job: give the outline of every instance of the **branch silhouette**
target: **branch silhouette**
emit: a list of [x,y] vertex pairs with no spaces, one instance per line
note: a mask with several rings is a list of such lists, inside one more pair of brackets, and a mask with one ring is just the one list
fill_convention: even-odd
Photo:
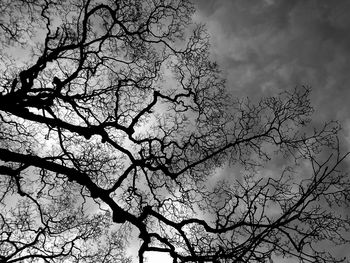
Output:
[[[196,8],[187,0],[162,1],[154,0],[138,1],[47,1],[7,0],[0,3],[0,7],[12,20],[0,21],[1,40],[5,51],[1,58],[0,75],[0,250],[1,262],[132,262],[132,258],[126,255],[127,241],[138,239],[141,244],[134,256],[142,263],[148,251],[168,253],[175,262],[277,262],[282,257],[291,258],[304,262],[342,262],[331,249],[326,251],[321,243],[345,245],[349,242],[343,235],[349,230],[349,219],[339,211],[349,202],[349,180],[342,171],[347,153],[342,153],[338,136],[339,124],[333,120],[313,129],[311,121],[312,109],[309,97],[310,87],[301,87],[253,102],[229,96],[218,65],[210,59],[209,37],[203,25],[196,25],[191,20]],[[32,51],[24,54],[25,63],[16,62],[7,50],[11,45]],[[220,176],[219,170],[227,166],[233,170],[229,177]],[[282,158],[284,165],[268,168],[276,159]]]

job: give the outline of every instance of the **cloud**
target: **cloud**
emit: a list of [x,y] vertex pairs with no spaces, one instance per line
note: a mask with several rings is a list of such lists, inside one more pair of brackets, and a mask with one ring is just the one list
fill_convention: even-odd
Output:
[[312,101],[319,114],[314,119],[338,119],[344,122],[348,121],[350,107],[346,107],[350,94],[350,75],[348,71],[350,67],[350,18],[347,13],[350,9],[350,2],[345,0],[335,1],[271,1],[214,0],[208,1],[198,1],[197,4],[199,8],[196,19],[207,24],[208,30],[211,36],[212,50],[213,57],[219,62],[228,81],[228,88],[232,94],[240,96],[259,96],[273,93],[280,90],[290,89],[298,85],[310,85],[313,89]]
[[[308,0],[282,1],[266,0],[262,1],[228,0],[211,0],[205,1],[197,0],[198,11],[195,17],[197,21],[206,23],[211,39],[213,57],[219,64],[227,81],[227,88],[233,96],[257,98],[275,93],[301,85],[311,86],[313,90],[311,100],[315,110],[313,117],[314,124],[321,123],[328,120],[339,120],[343,127],[341,137],[342,147],[346,150],[350,150],[350,109],[349,105],[350,97],[350,15],[350,1],[346,0],[329,1],[325,0]],[[283,162],[274,161],[267,169],[274,171],[283,166]],[[343,168],[347,171],[350,163],[346,163]],[[338,254],[346,254],[345,249]],[[225,173],[229,173],[226,168]]]

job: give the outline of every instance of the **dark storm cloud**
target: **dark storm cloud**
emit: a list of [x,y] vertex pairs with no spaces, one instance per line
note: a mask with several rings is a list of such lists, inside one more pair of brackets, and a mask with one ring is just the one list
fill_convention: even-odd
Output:
[[314,119],[339,119],[347,128],[350,109],[347,105],[350,98],[350,15],[350,1],[346,0],[332,1],[323,0],[313,1],[276,1],[272,0],[258,1],[232,0],[216,0],[206,1],[196,0],[199,8],[196,19],[207,24],[211,39],[213,56],[221,65],[228,82],[228,87],[232,94],[240,96],[260,96],[274,93],[286,89],[290,89],[298,85],[310,85],[313,89],[312,102],[318,112]]

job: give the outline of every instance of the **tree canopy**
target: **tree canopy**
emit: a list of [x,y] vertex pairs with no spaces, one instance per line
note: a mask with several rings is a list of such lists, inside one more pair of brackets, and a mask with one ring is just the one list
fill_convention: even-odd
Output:
[[[343,258],[337,258],[332,246],[348,244],[349,219],[343,212],[349,201],[349,179],[342,170],[343,160],[348,155],[341,152],[338,139],[339,125],[332,121],[318,127],[312,127],[311,118],[313,111],[310,101],[308,87],[301,87],[256,101],[229,96],[218,66],[210,56],[209,37],[203,25],[193,23],[194,4],[187,0],[2,0],[0,4],[0,234],[0,262],[132,262],[126,251],[132,240],[139,239],[140,245],[134,258],[143,263],[147,252],[169,253],[174,262],[278,262],[282,257],[300,262],[341,262]],[[228,176],[220,175],[225,167],[230,171]]]

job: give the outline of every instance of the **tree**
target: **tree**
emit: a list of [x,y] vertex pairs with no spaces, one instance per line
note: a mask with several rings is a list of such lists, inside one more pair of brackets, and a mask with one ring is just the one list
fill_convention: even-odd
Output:
[[[215,62],[210,60],[209,39],[204,26],[191,23],[194,7],[188,0],[66,0],[3,0],[0,5],[1,55],[0,120],[1,227],[0,244],[1,262],[127,262],[132,260],[124,255],[128,238],[135,234],[141,242],[137,255],[141,263],[147,251],[168,253],[177,262],[274,262],[280,257],[289,257],[304,262],[337,262],[333,252],[324,248],[329,244],[349,244],[344,235],[349,229],[349,220],[341,211],[349,200],[349,180],[342,171],[342,162],[347,154],[341,154],[338,139],[339,125],[333,121],[315,129],[309,128],[312,110],[309,99],[309,88],[303,87],[252,103],[247,99],[230,98],[225,91],[225,83]],[[240,175],[216,181],[212,177],[228,163]],[[269,161],[284,156],[282,170],[268,168]]]

